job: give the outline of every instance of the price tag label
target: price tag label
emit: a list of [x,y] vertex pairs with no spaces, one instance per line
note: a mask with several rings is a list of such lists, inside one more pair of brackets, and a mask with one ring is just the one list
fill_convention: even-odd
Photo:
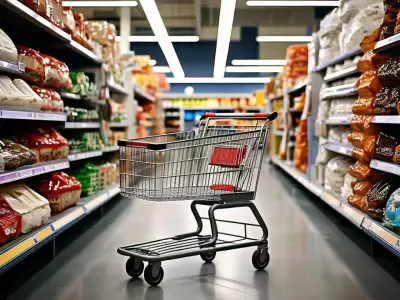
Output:
[[369,218],[365,218],[362,225],[364,228],[369,230],[371,228],[372,222]]

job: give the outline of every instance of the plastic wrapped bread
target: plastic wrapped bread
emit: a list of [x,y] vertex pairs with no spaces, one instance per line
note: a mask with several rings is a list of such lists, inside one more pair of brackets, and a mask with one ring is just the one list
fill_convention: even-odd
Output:
[[25,203],[21,202],[17,199],[8,193],[8,191],[3,188],[0,192],[0,198],[4,200],[10,207],[10,208],[16,212],[21,215],[21,231],[22,233],[26,233],[30,231],[34,228],[33,214],[33,210],[30,206]]
[[18,64],[18,53],[16,47],[13,43],[11,39],[8,37],[4,31],[0,29],[0,61],[8,62],[9,63],[14,64]]
[[0,75],[0,106],[6,106],[26,108],[29,104],[29,98],[23,95],[14,85],[9,77],[2,75]]
[[35,93],[32,89],[26,82],[21,79],[14,79],[13,82],[16,87],[26,96],[30,98],[28,106],[30,108],[40,110],[45,106],[45,102],[39,95]]
[[4,198],[0,196],[0,243],[4,243],[13,238],[19,235],[21,231],[21,214],[13,210]]

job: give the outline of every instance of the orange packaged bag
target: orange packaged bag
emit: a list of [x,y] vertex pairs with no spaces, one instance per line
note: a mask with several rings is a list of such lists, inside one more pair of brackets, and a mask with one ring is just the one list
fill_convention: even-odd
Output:
[[366,203],[366,196],[354,195],[350,195],[347,200],[350,205],[357,208],[362,211],[365,209]]
[[351,152],[351,156],[368,164],[370,164],[369,163],[371,159],[365,152],[362,148],[353,148]]
[[370,182],[366,181],[359,181],[357,182],[356,182],[353,188],[353,191],[354,195],[365,196],[366,196],[368,192],[369,192],[372,187],[372,185]]
[[369,157],[374,157],[375,151],[375,147],[377,135],[375,134],[369,134],[362,132],[352,132],[351,134],[347,136],[347,140],[355,147],[358,148],[362,148]]
[[362,181],[370,181],[368,182],[374,183],[382,179],[383,178],[385,174],[379,171],[371,169],[368,164],[365,163],[361,161],[357,161],[355,164],[350,167],[349,172],[350,175]]
[[380,132],[380,127],[373,123],[372,124],[374,116],[357,115],[353,115],[353,116],[350,123],[351,129],[354,131],[360,131],[373,134],[376,134]]
[[375,97],[371,97],[365,98],[359,97],[355,102],[352,107],[352,110],[353,114],[358,115],[374,115],[374,110],[373,106],[375,99]]
[[377,41],[378,41],[381,34],[382,29],[381,24],[372,34],[364,36],[363,40],[361,41],[360,45],[362,52],[366,53],[368,51],[372,51],[374,48]]
[[374,97],[376,93],[380,90],[381,86],[378,80],[377,73],[375,70],[371,70],[364,73],[357,79],[356,84],[357,90],[359,97],[363,98],[367,98]]

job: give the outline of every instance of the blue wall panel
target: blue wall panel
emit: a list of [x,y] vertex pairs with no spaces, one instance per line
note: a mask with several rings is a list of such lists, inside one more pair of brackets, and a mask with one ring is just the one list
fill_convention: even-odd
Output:
[[[186,77],[212,77],[214,65],[216,46],[216,41],[200,41],[196,43],[175,43],[173,44],[185,73]],[[259,46],[256,41],[257,31],[257,27],[243,27],[241,30],[241,41],[234,41],[230,43],[230,47],[228,55],[227,66],[230,65],[233,59],[259,59]],[[230,92],[247,93],[263,87],[263,84],[171,84],[171,92],[176,93],[183,92],[184,88],[189,85],[194,87],[196,93],[209,93]],[[137,54],[149,55],[156,60],[158,66],[167,66],[167,62],[158,44],[156,43],[131,43],[131,49]],[[269,76],[269,74],[247,73],[248,74],[232,73],[226,73],[224,77],[262,77]],[[167,76],[172,76],[172,74],[167,74]]]

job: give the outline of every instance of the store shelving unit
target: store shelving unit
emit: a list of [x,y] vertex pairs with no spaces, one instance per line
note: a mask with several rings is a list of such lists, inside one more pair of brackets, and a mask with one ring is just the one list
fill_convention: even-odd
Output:
[[326,100],[338,98],[348,97],[357,95],[357,89],[355,85],[356,84],[346,84],[337,86],[327,88],[323,90],[322,99],[322,100]]
[[324,79],[325,82],[329,82],[333,81],[347,77],[351,75],[354,75],[359,73],[357,66],[352,66],[332,73],[325,76]]
[[351,121],[353,115],[351,114],[340,114],[336,115],[333,115],[329,117],[326,121],[326,124],[329,125],[349,125]]
[[25,179],[31,177],[36,176],[55,171],[66,169],[70,167],[68,160],[58,160],[54,161],[50,161],[36,164],[28,166],[24,166],[11,171],[7,171],[0,173],[0,184],[3,184],[11,182]]
[[[100,98],[100,89],[105,86],[107,69],[100,57],[75,41],[65,32],[17,0],[0,0],[1,13],[0,20],[0,28],[5,31],[14,43],[27,46],[65,62],[71,70],[93,73],[98,91],[90,96],[83,96],[65,92],[59,93],[64,101],[69,100],[68,103],[91,102],[97,108],[106,103],[104,97]],[[0,247],[0,274],[15,264],[49,242],[53,243],[53,258],[55,254],[55,242],[58,235],[119,194],[120,190],[118,185],[108,186],[90,197],[82,198],[78,204],[51,218],[50,222],[39,227],[26,234],[21,234]],[[0,173],[0,185],[12,182],[25,182],[24,179],[34,180],[38,176],[60,170],[67,170],[83,161],[102,157],[107,158],[117,153],[120,148],[116,145],[110,145],[100,150],[81,153],[71,153],[68,158],[25,166],[13,170]],[[12,122],[10,120],[21,120],[21,126],[27,126],[40,127],[44,120],[54,127],[66,131],[71,129],[78,130],[98,130],[103,126],[101,121],[75,122],[67,122],[67,116],[63,113],[36,111],[23,108],[0,107],[0,119],[4,122]],[[135,137],[135,130],[133,126],[136,114],[132,90],[108,82],[106,95],[113,94],[117,95],[120,101],[127,101],[128,122],[110,123],[110,128],[121,128],[126,130],[129,138]],[[11,74],[13,79],[26,70],[22,63],[12,64],[0,61],[0,74]],[[128,70],[124,76],[124,82],[132,82],[131,74]],[[98,95],[97,99],[93,95]]]
[[152,96],[148,94],[139,86],[135,86],[134,89],[134,99],[136,99],[138,101],[146,101],[155,102],[155,98]]
[[319,72],[324,71],[330,66],[332,66],[336,64],[344,62],[346,59],[355,57],[355,56],[363,54],[360,48],[355,48],[357,49],[354,49],[338,56],[332,59],[327,62],[316,67],[313,71],[314,72]]
[[353,148],[353,146],[349,144],[345,144],[329,141],[325,144],[325,148],[331,151],[348,156],[353,156],[351,155]]
[[103,190],[89,197],[82,198],[78,205],[65,211],[62,213],[53,217],[48,224],[43,225],[29,233],[21,236],[6,244],[0,247],[0,274],[21,260],[34,252],[49,242],[55,243],[55,238],[62,232],[70,227],[105,203],[112,199],[121,192],[117,185],[107,187]]
[[352,207],[344,200],[339,199],[338,197],[326,191],[319,185],[309,180],[305,175],[300,173],[288,164],[275,157],[271,157],[271,161],[292,177],[308,190],[323,201],[333,208],[340,214],[351,222],[371,237],[389,250],[398,257],[400,257],[400,236],[386,229],[379,223],[373,220],[358,210]]

